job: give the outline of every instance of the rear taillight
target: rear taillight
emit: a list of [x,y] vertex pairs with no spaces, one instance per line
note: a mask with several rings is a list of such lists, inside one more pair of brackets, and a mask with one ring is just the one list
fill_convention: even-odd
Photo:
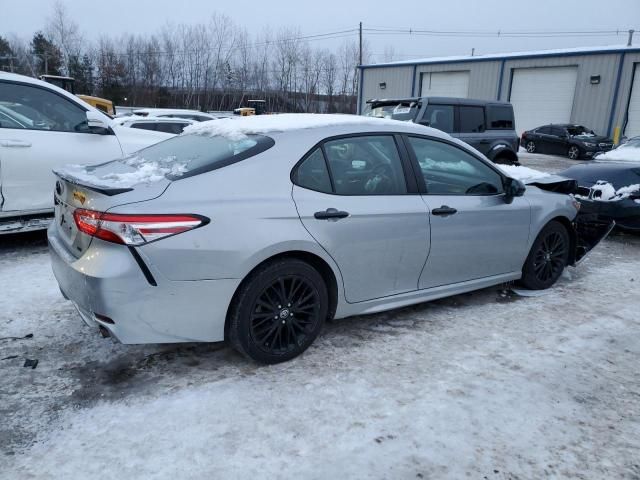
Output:
[[201,216],[185,214],[149,215],[116,214],[99,212],[82,209],[78,209],[73,213],[77,229],[86,234],[106,241],[128,245],[139,245],[191,230],[207,224],[209,220]]

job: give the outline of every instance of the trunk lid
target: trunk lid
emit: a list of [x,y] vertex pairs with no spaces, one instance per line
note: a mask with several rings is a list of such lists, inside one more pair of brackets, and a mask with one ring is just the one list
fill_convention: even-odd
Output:
[[144,179],[137,168],[120,161],[93,166],[70,166],[54,171],[57,178],[54,194],[54,208],[55,214],[53,225],[62,241],[74,257],[78,258],[89,248],[93,237],[78,230],[74,217],[74,212],[79,209],[83,209],[100,212],[105,212],[115,207],[153,199],[162,195],[171,182],[162,175],[147,176],[147,181],[138,184],[136,179]]

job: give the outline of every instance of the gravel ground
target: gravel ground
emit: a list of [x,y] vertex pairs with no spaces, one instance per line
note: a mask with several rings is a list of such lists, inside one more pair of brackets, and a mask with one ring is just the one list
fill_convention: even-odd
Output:
[[[604,241],[578,268],[570,268],[556,286],[539,297],[520,297],[501,286],[390,312],[330,323],[306,355],[282,365],[263,367],[248,362],[222,344],[192,344],[153,346],[124,346],[102,338],[80,321],[70,304],[61,297],[51,273],[43,233],[0,237],[0,366],[0,479],[224,478],[464,478],[511,479],[566,478],[597,479],[640,479],[640,295],[640,237],[617,234]],[[522,155],[523,165],[550,171],[572,164],[569,160],[539,155]],[[38,359],[37,369],[23,367],[25,359]]]

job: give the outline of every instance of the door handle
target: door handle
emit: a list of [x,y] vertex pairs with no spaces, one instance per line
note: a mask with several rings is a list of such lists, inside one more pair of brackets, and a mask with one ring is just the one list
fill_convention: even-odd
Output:
[[349,213],[345,211],[340,211],[334,208],[329,208],[324,211],[319,211],[314,213],[314,218],[321,220],[330,219],[340,219],[348,217]]
[[5,140],[0,140],[0,145],[4,147],[30,147],[32,146],[31,142],[20,140],[11,139],[7,139]]
[[457,209],[445,205],[441,206],[441,207],[433,209],[431,212],[433,215],[442,216],[448,216],[457,213]]

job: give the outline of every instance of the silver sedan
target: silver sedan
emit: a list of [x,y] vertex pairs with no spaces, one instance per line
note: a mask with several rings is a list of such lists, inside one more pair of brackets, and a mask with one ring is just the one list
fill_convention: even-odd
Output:
[[209,342],[227,340],[240,352],[259,362],[277,363],[301,354],[317,337],[325,320],[378,312],[516,280],[531,289],[546,289],[557,280],[566,264],[573,264],[588,248],[576,233],[574,222],[579,206],[569,195],[525,185],[507,175],[472,148],[440,131],[402,122],[342,115],[278,115],[199,123],[186,129],[184,134],[142,150],[135,156],[92,167],[71,166],[57,171],[55,218],[48,233],[53,269],[63,295],[75,304],[83,320],[124,343]]

